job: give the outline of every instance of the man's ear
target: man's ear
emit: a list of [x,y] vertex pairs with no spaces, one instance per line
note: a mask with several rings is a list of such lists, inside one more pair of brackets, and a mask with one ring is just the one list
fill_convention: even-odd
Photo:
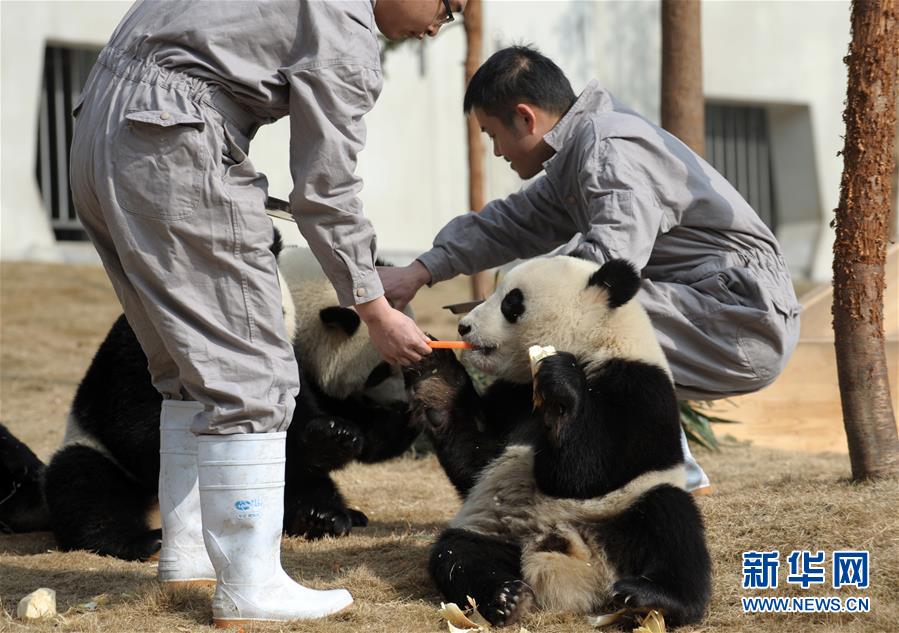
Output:
[[524,127],[529,135],[534,135],[537,127],[537,118],[533,106],[528,104],[520,103],[516,105],[516,115],[521,118]]

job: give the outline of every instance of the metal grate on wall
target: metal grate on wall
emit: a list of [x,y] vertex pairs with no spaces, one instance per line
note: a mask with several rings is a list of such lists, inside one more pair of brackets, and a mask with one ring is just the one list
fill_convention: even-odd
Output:
[[705,159],[730,182],[756,211],[765,224],[774,231],[777,227],[777,213],[767,112],[764,107],[714,104],[705,105]]
[[69,149],[72,141],[73,121],[71,111],[78,99],[87,77],[99,54],[98,50],[47,46],[45,52],[38,132],[36,174],[45,209],[49,216],[56,238],[62,240],[84,240],[86,236],[75,214],[68,177],[69,165]]

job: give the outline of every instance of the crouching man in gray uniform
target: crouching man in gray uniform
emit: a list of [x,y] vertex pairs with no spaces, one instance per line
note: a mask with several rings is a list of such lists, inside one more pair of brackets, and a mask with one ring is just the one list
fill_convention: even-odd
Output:
[[[648,312],[671,367],[679,398],[711,400],[755,391],[771,383],[782,370],[798,340],[799,310],[787,269],[774,236],[732,186],[706,162],[676,138],[624,106],[594,81],[576,98],[560,67],[531,48],[513,47],[496,52],[474,75],[465,93],[464,110],[473,113],[493,143],[494,155],[504,157],[522,178],[531,178],[545,170],[527,189],[452,220],[437,234],[432,248],[406,268],[380,270],[388,299],[400,308],[423,286],[557,249],[556,253],[586,258],[601,264],[612,258],[628,258],[643,272],[638,299]],[[689,488],[698,494],[710,491],[708,478],[693,458],[682,433]]]
[[212,616],[219,627],[248,621],[317,618],[346,609],[353,601],[346,590],[314,591],[291,580],[280,565],[286,431],[298,391],[298,370],[284,324],[276,263],[270,249],[273,229],[264,209],[268,184],[248,159],[249,143],[259,126],[289,115],[291,124],[292,213],[332,283],[343,306],[354,306],[368,326],[374,343],[388,362],[410,363],[429,353],[426,337],[410,319],[387,304],[375,265],[375,232],[362,214],[355,160],[365,141],[364,115],[373,107],[382,87],[376,27],[390,39],[433,35],[464,6],[465,0],[294,1],[272,2],[138,2],[125,17],[98,58],[77,108],[70,177],[78,215],[101,257],[129,321],[147,355],[153,383],[164,399],[161,417],[160,504],[163,534],[158,576],[166,583],[216,582]]

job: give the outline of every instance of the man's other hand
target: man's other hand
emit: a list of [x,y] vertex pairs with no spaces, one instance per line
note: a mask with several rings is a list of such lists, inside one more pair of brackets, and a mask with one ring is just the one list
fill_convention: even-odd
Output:
[[412,300],[420,288],[431,281],[431,277],[426,267],[420,261],[416,260],[406,267],[378,267],[377,270],[381,280],[387,300],[396,310],[403,310],[408,303]]

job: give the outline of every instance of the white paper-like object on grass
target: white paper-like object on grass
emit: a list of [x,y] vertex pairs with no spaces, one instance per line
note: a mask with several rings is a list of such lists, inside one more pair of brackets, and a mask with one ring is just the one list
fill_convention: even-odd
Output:
[[467,613],[462,611],[460,607],[454,603],[441,603],[441,607],[438,613],[447,621],[450,633],[482,633],[491,630],[491,624],[478,612],[476,601],[470,596],[466,596],[471,609]]
[[601,627],[616,622],[628,609],[620,609],[620,610],[610,613],[593,616],[589,616],[588,619],[589,624],[595,628]]
[[57,614],[56,601],[56,594],[53,589],[45,588],[39,588],[21,599],[17,607],[17,617],[24,620],[35,619],[54,616]]

